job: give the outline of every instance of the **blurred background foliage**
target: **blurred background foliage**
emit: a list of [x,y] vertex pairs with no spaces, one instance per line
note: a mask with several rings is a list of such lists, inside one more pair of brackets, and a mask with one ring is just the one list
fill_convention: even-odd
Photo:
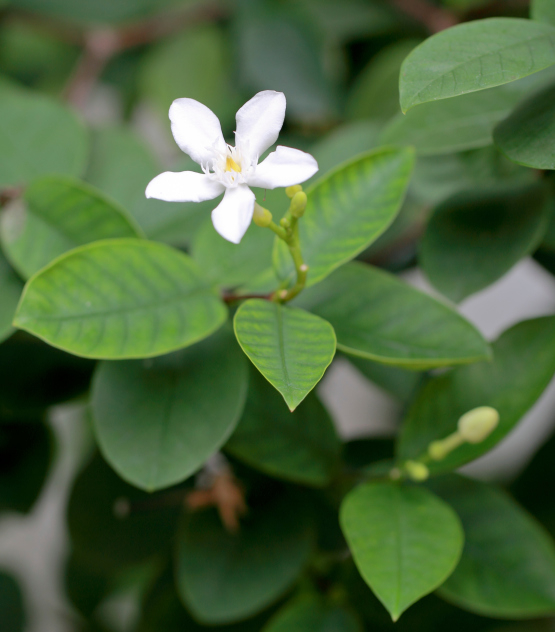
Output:
[[[258,90],[271,89],[286,93],[288,115],[279,143],[308,150],[318,159],[321,175],[352,156],[384,143],[414,144],[419,158],[406,202],[395,223],[361,258],[397,272],[416,264],[419,239],[434,207],[434,223],[446,230],[476,190],[511,185],[526,197],[534,173],[509,161],[493,146],[492,129],[523,96],[552,77],[548,70],[513,84],[451,100],[438,109],[432,102],[401,116],[398,89],[399,67],[408,53],[430,34],[461,21],[502,15],[528,17],[528,2],[517,0],[102,0],[0,0],[0,190],[9,199],[11,187],[52,171],[85,179],[129,210],[145,235],[189,250],[213,237],[208,219],[213,203],[171,204],[144,198],[145,184],[163,169],[199,169],[173,145],[167,113],[173,99],[186,96],[204,102],[219,116],[226,138],[233,139],[235,110]],[[268,591],[279,599],[242,623],[201,626],[183,606],[172,581],[169,560],[178,513],[172,498],[181,498],[189,482],[167,491],[157,500],[123,482],[98,455],[90,457],[72,487],[67,516],[73,552],[66,563],[66,592],[73,609],[74,630],[160,632],[203,630],[260,631],[281,605],[289,585],[285,568],[283,582]],[[349,602],[338,628],[331,610],[322,620],[310,619],[315,595],[301,584],[299,601],[288,628],[274,619],[268,630],[362,630],[435,631],[544,632],[555,629],[549,619],[519,624],[477,616],[454,607],[432,595],[418,602],[395,627],[350,562],[337,570],[325,553],[344,546],[333,507],[320,491],[304,487],[301,503],[296,485],[275,480],[233,460],[241,451],[240,435],[228,450],[239,478],[249,489],[254,532],[258,523],[272,526],[272,512],[293,516],[292,531],[306,529],[300,514],[310,513],[310,525],[290,564],[302,567],[315,538],[322,553],[306,573],[326,593],[337,591],[338,603]],[[54,438],[45,420],[49,407],[85,394],[94,363],[58,351],[19,331],[0,347],[0,512],[29,512],[41,491],[56,453]],[[513,487],[517,497],[555,536],[555,504],[548,469],[555,455],[555,443],[551,439]],[[21,632],[25,626],[24,598],[13,577],[0,571],[0,631]],[[353,360],[368,378],[408,403],[421,375]],[[0,254],[0,337],[11,335],[11,314],[23,283]],[[354,467],[392,456],[391,442],[371,440],[347,443],[343,459]],[[530,215],[530,226],[515,229],[531,231],[525,253],[532,252],[549,270],[555,270],[555,221],[542,239]],[[180,526],[191,539],[207,533],[225,538],[221,525],[210,514]],[[132,596],[136,614],[127,628],[110,615],[110,601],[119,595]],[[140,508],[131,521],[120,521],[112,509],[121,497]],[[2,242],[7,255],[13,247],[9,223],[18,220],[7,213],[2,216]],[[267,191],[266,204],[272,211],[286,208],[282,191]],[[423,240],[423,266],[434,258],[434,242]],[[493,201],[504,207],[513,194],[503,188]],[[261,250],[260,271],[269,265],[269,247]],[[478,288],[480,279],[471,287],[457,289],[456,300]],[[266,531],[259,537],[262,552],[272,537]],[[205,261],[204,268],[221,274],[216,261]],[[260,572],[260,583],[276,581]],[[149,511],[150,504],[160,503],[161,511]]]

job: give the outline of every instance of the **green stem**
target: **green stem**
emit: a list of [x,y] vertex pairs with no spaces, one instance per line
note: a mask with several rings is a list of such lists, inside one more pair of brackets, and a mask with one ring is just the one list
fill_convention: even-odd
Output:
[[294,263],[297,277],[296,282],[289,290],[282,290],[275,293],[273,299],[280,302],[288,302],[294,298],[305,288],[308,270],[308,266],[304,263],[300,247],[300,242],[298,233],[297,218],[291,218],[291,226],[287,232],[287,236],[284,240],[288,247]]

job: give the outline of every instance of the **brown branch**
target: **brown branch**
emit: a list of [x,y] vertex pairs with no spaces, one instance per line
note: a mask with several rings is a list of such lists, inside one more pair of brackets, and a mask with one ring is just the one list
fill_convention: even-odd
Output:
[[425,0],[389,0],[391,4],[404,13],[404,14],[420,23],[431,33],[436,33],[453,26],[457,24],[459,20],[456,14],[444,8],[436,6]]
[[18,198],[23,194],[24,190],[24,186],[14,186],[12,187],[7,187],[3,189],[0,189],[0,207],[1,207],[14,200]]
[[273,292],[268,294],[246,294],[240,295],[231,293],[227,294],[225,293],[222,295],[222,299],[224,302],[229,304],[241,300],[254,299],[271,300],[274,294]]

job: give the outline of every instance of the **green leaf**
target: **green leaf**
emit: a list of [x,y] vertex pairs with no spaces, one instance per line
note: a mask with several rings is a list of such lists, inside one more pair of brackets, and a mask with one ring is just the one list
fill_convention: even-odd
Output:
[[249,514],[241,523],[240,532],[233,534],[225,531],[215,510],[201,512],[188,516],[178,538],[176,572],[178,592],[185,605],[200,622],[209,625],[231,623],[248,617],[258,612],[276,600],[293,584],[307,561],[312,545],[311,532],[303,518],[302,508],[286,496],[269,500],[262,506],[250,506]]
[[495,282],[511,269],[521,259],[535,250],[545,233],[548,219],[547,190],[536,183],[522,187],[507,186],[486,191],[461,193],[449,199],[437,207],[430,219],[421,245],[420,264],[433,285],[446,296],[457,302]]
[[319,381],[334,357],[336,345],[336,339],[332,326],[324,320],[301,309],[259,299],[251,299],[244,302],[235,314],[234,327],[237,338],[243,350],[256,367],[264,376],[282,395],[292,412]]
[[284,92],[287,97],[287,112],[289,117],[308,123],[322,123],[336,117],[336,100],[322,62],[322,53],[323,43],[310,20],[304,20],[296,12],[280,9],[278,3],[273,6],[269,3],[254,3],[238,13],[235,24],[239,55],[238,64],[242,77],[242,83],[253,90],[272,89]]
[[[233,123],[236,110],[242,105],[239,94],[233,87],[229,46],[223,29],[215,24],[205,24],[164,39],[148,49],[141,63],[139,85],[142,96],[155,104],[163,118],[169,137],[170,127],[167,123],[167,116],[170,105],[175,98],[182,96],[195,99],[208,107],[217,115],[225,129]],[[183,68],[187,68],[187,72],[183,72]]]
[[452,476],[431,482],[432,489],[453,507],[461,518],[465,534],[465,546],[457,569],[440,589],[439,594],[459,606],[481,615],[500,618],[523,619],[544,616],[552,616],[555,611],[555,545],[543,528],[506,493],[494,487],[459,476]]
[[246,362],[231,333],[222,330],[213,336],[187,349],[147,361],[105,362],[100,364],[93,381],[92,402],[94,429],[99,446],[106,460],[123,479],[147,491],[160,489],[184,480],[202,466],[204,462],[224,444],[239,420],[246,398],[248,379]]
[[531,0],[531,19],[547,23],[555,26],[555,6],[551,0]]
[[0,342],[13,332],[12,321],[24,286],[0,251]]
[[95,455],[75,479],[69,500],[67,520],[73,553],[94,572],[120,572],[125,568],[168,553],[173,542],[180,510],[178,506],[169,507],[165,504],[156,504],[156,497],[129,485],[120,479],[99,455]]
[[555,85],[551,85],[540,93],[526,100],[515,109],[508,118],[500,123],[495,129],[494,138],[496,145],[503,151],[506,156],[518,164],[539,169],[555,169]]
[[[88,181],[118,202],[130,212],[148,237],[179,245],[187,243],[197,226],[216,205],[214,201],[199,203],[170,203],[154,199],[146,199],[145,190],[150,180],[165,170],[152,155],[148,146],[135,134],[129,129],[124,127],[107,127],[96,131],[93,136],[92,153],[86,177]],[[199,170],[198,165],[187,158],[174,167],[174,171]]]
[[[385,148],[366,153],[339,167],[317,182],[307,190],[308,202],[305,213],[299,224],[300,241],[304,260],[309,267],[308,286],[318,283],[335,269],[355,257],[379,237],[393,221],[401,206],[412,170],[414,159],[413,151],[409,148]],[[293,267],[288,249],[284,242],[276,238],[274,253],[274,264],[280,278],[293,278]]]
[[376,119],[380,121],[386,121],[399,112],[399,75],[402,62],[407,56],[422,40],[408,39],[398,41],[386,47],[376,54],[358,76],[355,81],[347,100],[346,111],[348,118],[355,119]]
[[0,470],[0,513],[5,510],[28,514],[38,498],[43,487],[53,457],[54,443],[51,433],[46,425],[39,420],[17,420],[12,423],[0,422],[0,462],[2,466]]
[[0,188],[25,184],[42,175],[56,173],[79,176],[84,170],[88,148],[88,139],[85,127],[69,109],[43,95],[22,89],[3,89],[1,90],[0,107],[0,140],[3,150],[0,154]]
[[76,355],[104,359],[120,359],[156,356],[184,347],[204,338],[221,326],[226,318],[227,310],[215,293],[203,280],[197,267],[187,255],[162,244],[140,240],[122,239],[102,241],[80,247],[61,257],[31,278],[26,287],[14,320],[14,325],[26,330],[53,345]]
[[261,632],[362,632],[361,623],[351,610],[341,606],[328,603],[320,597],[311,596],[297,599],[285,605],[268,623]]
[[282,405],[280,396],[258,372],[252,373],[246,406],[238,426],[225,446],[226,451],[250,465],[272,476],[308,485],[323,486],[329,482],[337,467],[341,449],[341,445],[331,418],[316,396],[309,394],[292,415]]
[[425,384],[415,399],[406,416],[398,442],[397,451],[400,460],[416,458],[425,452],[430,442],[443,438],[455,431],[458,418],[467,411],[479,406],[490,406],[496,408],[500,415],[499,425],[486,440],[478,444],[466,444],[456,449],[441,462],[433,462],[429,464],[431,472],[450,471],[480,456],[489,450],[509,433],[539,397],[555,373],[555,317],[544,317],[521,322],[504,332],[492,346],[494,362],[482,363],[458,368],[450,372],[433,378]]
[[501,86],[482,92],[466,94],[448,101],[430,102],[411,110],[405,115],[399,114],[386,126],[380,137],[381,144],[409,144],[415,147],[418,154],[423,156],[448,154],[489,145],[493,143],[493,132],[495,125],[508,115],[524,94],[530,94],[530,82],[527,78],[517,82]]
[[3,572],[0,572],[0,611],[2,614],[2,632],[23,632],[26,627],[26,619],[24,602],[20,587],[13,577]]
[[555,29],[549,25],[522,19],[510,18],[489,18],[461,24],[440,32],[427,39],[408,56],[402,65],[400,79],[400,100],[403,113],[418,104],[452,97],[508,83],[534,73],[555,64]]
[[455,513],[450,507],[426,489],[379,483],[367,483],[356,488],[348,494],[341,505],[340,520],[342,528],[360,573],[395,621],[412,604],[438,587],[453,572],[461,554],[464,538],[463,530]]
[[222,238],[216,231],[209,217],[196,233],[192,245],[192,257],[203,272],[203,276],[222,287],[233,288],[244,284],[254,279],[259,275],[261,270],[271,269],[271,256],[274,234],[269,230],[265,230],[253,224],[249,228],[239,244],[234,244]]
[[467,321],[451,308],[403,282],[393,275],[362,263],[353,262],[337,271],[322,284],[303,293],[297,303],[330,322],[336,332],[338,349],[347,353],[387,364],[420,370],[435,367],[474,362],[489,358],[489,347],[479,332]]
[[59,176],[48,176],[33,182],[25,194],[26,205],[13,205],[6,210],[2,217],[0,227],[1,231],[0,236],[5,252],[22,276],[28,278],[60,255],[78,246],[99,240],[111,238],[140,237],[137,226],[127,215],[125,210],[93,188],[79,181]]

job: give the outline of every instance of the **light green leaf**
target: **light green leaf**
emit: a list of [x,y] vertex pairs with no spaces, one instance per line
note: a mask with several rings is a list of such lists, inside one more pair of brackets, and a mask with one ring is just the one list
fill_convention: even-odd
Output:
[[522,19],[510,18],[489,18],[461,24],[440,32],[427,39],[408,56],[402,65],[400,79],[400,100],[403,113],[418,104],[452,97],[508,83],[534,73],[555,64],[555,28],[549,25]]
[[292,414],[283,407],[279,393],[257,372],[252,373],[246,406],[238,426],[225,446],[226,451],[250,465],[272,476],[308,485],[323,486],[329,482],[337,467],[341,449],[341,445],[333,423],[328,413],[315,395],[309,394],[296,411]]
[[494,134],[495,143],[505,154],[509,158],[519,164],[539,169],[555,169],[555,85],[551,85],[540,93],[532,96],[517,107],[506,120],[502,121],[496,128]]
[[263,629],[262,632],[362,632],[361,623],[352,611],[339,605],[332,605],[320,597],[313,596],[300,598],[287,604],[280,610],[274,616]]
[[[192,245],[192,257],[203,272],[203,276],[222,287],[234,288],[257,278],[261,271],[271,268],[271,257],[274,235],[270,230],[261,228],[253,224],[249,228],[239,244],[234,244],[222,238],[215,230],[211,220],[209,217],[196,233]],[[277,282],[274,276],[272,286],[276,286]]]
[[446,504],[426,489],[383,483],[367,483],[356,488],[345,497],[340,510],[340,523],[360,573],[395,621],[412,604],[438,587],[453,572],[461,554],[464,538],[463,530],[455,512]]
[[0,572],[0,611],[2,614],[2,628],[3,632],[23,632],[26,627],[26,618],[24,602],[20,587],[13,577],[3,572]]
[[242,104],[239,94],[233,87],[229,47],[224,30],[215,24],[206,24],[193,29],[189,29],[169,38],[165,38],[147,50],[141,63],[139,79],[139,86],[142,96],[154,103],[161,114],[169,137],[170,127],[166,117],[173,99],[185,96],[196,100],[207,106],[217,115],[225,129],[234,123],[235,112]]
[[69,109],[53,100],[40,94],[25,90],[7,88],[2,90],[0,101],[0,144],[2,148],[0,155],[0,188],[23,185],[42,175],[57,173],[79,176],[84,170],[88,148],[88,139],[85,127]]
[[374,56],[356,79],[347,100],[346,111],[348,118],[355,119],[375,119],[379,121],[386,121],[399,112],[399,76],[401,65],[405,58],[422,40],[408,39],[398,41],[386,47]]
[[458,606],[484,616],[515,619],[551,616],[555,613],[555,547],[553,541],[540,525],[506,493],[494,487],[459,476],[453,476],[431,481],[431,488],[456,510],[463,524],[465,535],[465,546],[457,569],[440,589],[439,594]]
[[23,288],[22,283],[8,263],[0,251],[0,341],[9,336],[13,331],[12,322]]
[[78,246],[102,239],[113,238],[140,237],[139,229],[123,208],[105,197],[97,190],[79,181],[60,176],[47,176],[33,182],[25,193],[25,205],[15,204],[8,208],[1,217],[0,236],[5,252],[22,276],[28,278],[60,255]]
[[[106,127],[95,132],[93,139],[92,153],[86,179],[118,202],[131,213],[148,237],[179,245],[187,243],[198,225],[218,203],[213,201],[183,204],[166,202],[145,197],[145,189],[151,179],[164,171],[161,165],[155,160],[146,144],[129,129],[122,127]],[[198,170],[198,165],[187,158],[174,169],[175,171]]]
[[[309,267],[307,285],[312,285],[322,280],[335,269],[353,258],[378,238],[390,225],[400,209],[410,177],[414,160],[413,151],[409,148],[383,148],[362,155],[339,167],[317,182],[307,190],[308,202],[305,213],[299,224],[300,241],[304,260]],[[293,267],[288,249],[284,242],[276,238],[274,250],[274,264],[280,278],[293,278]]]
[[531,19],[547,23],[555,26],[555,5],[552,0],[531,0]]
[[306,562],[312,548],[312,537],[303,516],[302,508],[287,497],[276,498],[260,507],[251,506],[248,516],[242,520],[240,532],[233,534],[225,531],[215,511],[199,512],[188,517],[178,537],[176,569],[177,585],[180,596],[187,607],[199,622],[210,625],[229,623],[246,618],[258,612],[281,596],[293,584]]
[[102,241],[80,247],[62,256],[31,278],[27,284],[14,320],[14,325],[26,330],[53,345],[76,355],[105,359],[120,359],[156,356],[184,347],[204,338],[221,326],[226,317],[227,310],[214,291],[207,285],[193,261],[185,254],[162,244],[140,240],[122,239]]
[[334,357],[336,345],[336,339],[332,326],[324,320],[301,309],[259,299],[251,299],[244,302],[235,314],[234,325],[236,336],[243,350],[256,367],[264,376],[282,395],[292,412],[319,381]]
[[430,219],[421,245],[420,264],[431,282],[437,289],[452,300],[458,302],[493,283],[506,273],[522,258],[535,250],[544,235],[548,221],[547,190],[536,183],[522,187],[509,186],[480,192],[467,192],[456,195],[437,207]]
[[247,363],[231,333],[221,330],[213,336],[187,349],[147,361],[104,362],[99,365],[93,382],[92,403],[94,428],[99,446],[107,461],[123,479],[147,491],[154,491],[182,481],[201,467],[207,459],[223,445],[239,420],[246,398],[248,380]]
[[489,358],[489,347],[479,332],[467,321],[451,308],[403,282],[393,275],[362,263],[353,262],[337,271],[322,284],[303,293],[297,303],[330,322],[336,332],[338,349],[347,353],[391,365],[421,370],[428,368],[474,362]]
[[398,458],[406,459],[416,458],[425,452],[430,442],[443,438],[455,431],[458,418],[467,411],[479,406],[491,406],[498,410],[500,417],[499,425],[486,440],[478,444],[466,444],[458,448],[442,461],[429,463],[430,470],[434,472],[450,471],[480,456],[489,450],[509,433],[539,397],[555,373],[555,317],[544,317],[519,323],[502,334],[493,345],[493,361],[458,368],[450,372],[433,378],[425,384],[415,399],[404,421],[397,448]]

